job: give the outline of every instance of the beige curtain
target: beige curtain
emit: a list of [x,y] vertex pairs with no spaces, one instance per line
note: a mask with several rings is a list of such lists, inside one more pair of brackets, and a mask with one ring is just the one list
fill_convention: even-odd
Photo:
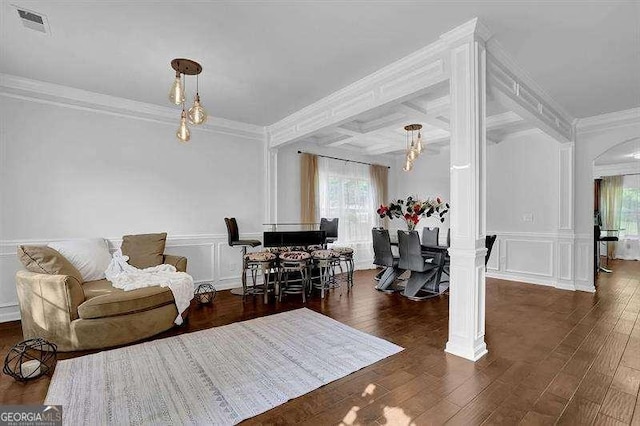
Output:
[[[603,178],[601,185],[601,206],[600,204],[603,226],[603,228],[609,230],[616,230],[620,227],[622,204],[623,180],[623,176],[608,176]],[[608,243],[608,256],[612,258],[615,251],[616,243]],[[602,233],[605,235],[615,236],[618,234]]]
[[[370,174],[372,182],[373,182],[375,199],[375,210],[382,204],[386,204],[388,201],[388,167],[380,165],[370,165]],[[381,226],[388,228],[388,218],[381,219]]]
[[316,203],[318,191],[318,159],[316,155],[305,153],[301,154],[300,173],[301,206],[300,219],[302,223],[313,223],[317,222],[317,208]]

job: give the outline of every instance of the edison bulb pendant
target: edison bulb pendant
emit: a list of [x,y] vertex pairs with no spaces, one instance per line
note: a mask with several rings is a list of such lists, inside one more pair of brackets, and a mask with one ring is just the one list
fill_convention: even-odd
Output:
[[194,105],[189,109],[188,114],[189,119],[190,123],[197,125],[203,124],[206,120],[208,116],[206,110],[202,106],[200,102],[199,94],[197,94],[194,101]]
[[176,133],[177,138],[182,142],[185,143],[189,141],[190,139],[190,132],[187,126],[187,120],[185,111],[183,110],[180,122],[180,125]]
[[178,105],[184,102],[184,90],[180,76],[180,72],[176,72],[176,76],[169,93],[169,99],[173,104]]
[[407,156],[404,167],[403,168],[404,171],[411,171],[413,167],[413,162],[409,157],[409,155],[407,155]]
[[422,153],[424,148],[422,140],[421,134],[419,131],[418,134],[416,144],[416,148],[417,154],[421,154]]

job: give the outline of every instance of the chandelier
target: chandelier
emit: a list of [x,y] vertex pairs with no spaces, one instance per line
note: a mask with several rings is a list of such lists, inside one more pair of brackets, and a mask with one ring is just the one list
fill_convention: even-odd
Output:
[[[171,66],[176,72],[174,81],[169,92],[169,98],[173,105],[182,105],[182,111],[180,121],[180,125],[176,133],[177,138],[182,142],[188,142],[190,139],[190,132],[187,123],[187,118],[190,124],[197,125],[203,124],[207,118],[207,111],[201,106],[198,90],[198,76],[202,71],[202,66],[196,62],[189,59],[178,58],[171,61]],[[196,93],[193,106],[187,111],[185,108],[185,75],[196,75]]]
[[[405,164],[403,168],[404,171],[411,171],[413,167],[415,161],[423,151],[423,145],[421,133],[422,124],[411,124],[404,127],[406,134],[406,157]],[[416,131],[417,133],[417,138],[413,138]]]

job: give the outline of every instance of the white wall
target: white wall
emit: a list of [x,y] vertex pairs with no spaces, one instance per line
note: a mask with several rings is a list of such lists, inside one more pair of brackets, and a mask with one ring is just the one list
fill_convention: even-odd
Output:
[[575,154],[576,158],[575,163],[575,195],[576,247],[576,281],[585,285],[593,285],[593,191],[594,159],[612,147],[630,139],[640,136],[640,124],[637,118],[633,122],[613,127],[604,126],[600,129],[593,129],[587,132],[578,132],[577,136]]
[[487,146],[487,234],[511,232],[545,233],[556,232],[558,228],[558,197],[559,143],[542,132],[530,132],[508,137],[498,144]]
[[508,136],[498,144],[488,146],[487,153],[487,235],[496,234],[498,238],[493,248],[489,263],[487,276],[565,288],[562,279],[569,275],[561,265],[564,255],[572,258],[571,251],[565,252],[565,246],[559,235],[560,197],[566,194],[560,194],[560,150],[563,145],[538,129]]
[[15,255],[16,245],[27,242],[43,243],[58,239],[101,236],[112,239],[115,246],[122,234],[169,232],[168,252],[186,255],[189,259],[189,271],[197,281],[212,280],[219,288],[237,285],[239,281],[239,252],[226,246],[225,216],[236,216],[242,233],[260,237],[264,212],[263,159],[263,141],[193,129],[191,142],[183,145],[175,138],[176,125],[106,114],[101,112],[2,96],[0,102],[1,135],[0,140],[0,320],[14,319],[17,313],[14,274],[20,266]]
[[[440,197],[448,202],[450,194],[450,177],[449,173],[450,165],[449,148],[441,150],[437,155],[425,152],[415,161],[413,170],[406,172],[402,169],[405,161],[404,156],[397,156],[395,172],[397,186],[396,192],[390,194],[392,200],[405,199],[409,196],[420,199]],[[446,244],[447,231],[449,227],[449,214],[443,223],[434,217],[422,219],[416,228],[421,235],[423,227],[440,227],[439,238],[441,244]],[[391,230],[407,230],[404,221],[396,219],[390,222]]]

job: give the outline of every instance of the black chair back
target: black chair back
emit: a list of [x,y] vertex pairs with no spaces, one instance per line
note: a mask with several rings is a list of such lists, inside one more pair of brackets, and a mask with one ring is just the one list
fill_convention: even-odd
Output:
[[435,246],[439,245],[439,228],[437,227],[432,228],[426,227],[422,229],[422,245],[428,245]]
[[224,218],[227,229],[228,235],[228,244],[231,246],[233,242],[238,241],[239,239],[239,232],[237,222],[235,218]]
[[497,235],[487,235],[485,238],[485,245],[487,249],[487,252],[485,256],[485,266],[486,266],[489,260],[492,250],[492,248],[497,238]]
[[377,228],[372,228],[372,235],[374,254],[374,259],[373,263],[378,266],[392,267],[394,262],[391,246],[389,232],[387,229]]
[[338,239],[338,224],[339,218],[327,219],[329,218],[321,218],[320,223],[320,230],[326,232],[326,238],[334,239]]
[[419,235],[417,231],[406,231],[398,230],[398,243],[400,259],[398,267],[401,269],[409,270],[417,272],[423,272],[430,269],[430,266],[426,266],[425,259],[422,254],[422,250]]

